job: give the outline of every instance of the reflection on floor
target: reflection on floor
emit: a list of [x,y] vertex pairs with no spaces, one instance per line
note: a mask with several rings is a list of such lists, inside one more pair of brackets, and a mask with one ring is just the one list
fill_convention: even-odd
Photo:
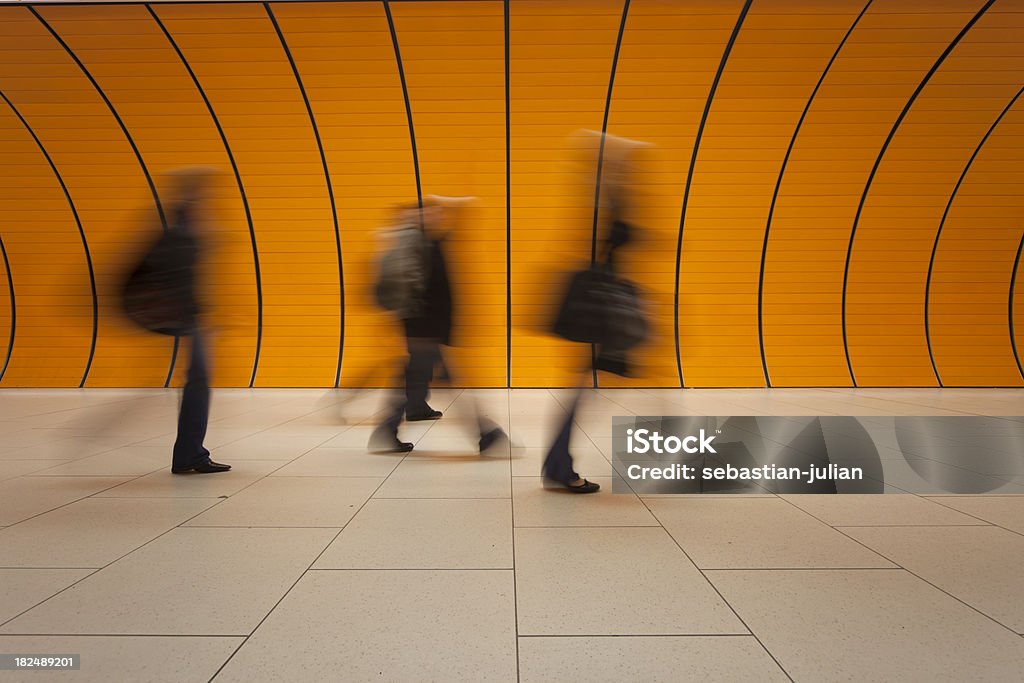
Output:
[[[569,394],[559,390],[441,390],[431,400],[446,418],[402,428],[417,449],[405,456],[368,454],[365,446],[381,396],[305,390],[225,390],[215,392],[209,443],[216,459],[235,466],[228,474],[173,476],[168,472],[177,394],[171,391],[0,391],[0,653],[82,654],[82,670],[53,680],[285,681],[787,680],[1016,680],[1024,663],[1024,481],[1004,476],[987,495],[785,496],[645,496],[611,494],[610,416],[636,414],[768,415],[1022,415],[1022,392],[1011,390],[833,390],[602,390],[589,396],[573,443],[579,471],[605,488],[591,497],[543,490],[538,474],[544,446]],[[474,402],[512,434],[512,446],[482,458],[474,452],[471,415]],[[886,480],[896,488],[915,491],[914,469],[887,464]]]

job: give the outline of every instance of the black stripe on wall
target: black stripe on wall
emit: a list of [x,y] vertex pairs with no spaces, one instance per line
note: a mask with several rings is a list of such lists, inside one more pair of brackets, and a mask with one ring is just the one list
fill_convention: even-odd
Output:
[[[946,221],[952,205],[963,182],[968,174],[973,163],[983,147],[998,125],[1024,92],[1024,87],[1021,87],[993,122],[978,144],[967,162],[952,191],[941,218],[936,234],[931,253],[927,275],[925,297],[925,329],[928,351],[932,367],[940,387],[944,385],[934,357],[930,332],[930,319],[929,315],[930,293],[934,264],[940,238]],[[1011,329],[1011,339],[1013,339],[1012,328]]]
[[[163,207],[156,189],[153,179],[137,145],[112,102],[91,73],[70,47],[34,7],[28,7],[31,12],[61,46],[72,59],[90,82],[105,104],[121,129],[139,164],[151,192],[164,232],[169,228]],[[166,382],[164,386],[168,386],[175,365],[178,348],[178,340],[175,336]]]
[[764,281],[766,261],[771,225],[777,200],[788,163],[802,126],[819,90],[838,56],[849,38],[870,6],[873,0],[869,0],[855,19],[838,45],[816,84],[805,106],[797,123],[782,162],[768,213],[761,256],[758,292],[758,331],[760,350],[766,387],[772,387],[770,375],[765,353],[763,315]]
[[324,175],[332,211],[333,224],[336,242],[339,283],[340,311],[339,342],[337,365],[334,381],[335,389],[340,385],[344,346],[345,324],[345,294],[341,239],[336,201],[327,161],[321,137],[313,110],[296,63],[270,4],[265,2],[264,7],[273,25],[290,64],[305,105],[316,141],[322,163]]
[[16,301],[13,277],[8,256],[3,239],[0,236],[0,255],[4,264],[9,293],[10,314],[11,318],[8,343],[3,365],[0,369],[0,381],[1,383],[9,365],[13,350],[15,340],[17,319],[16,310]]
[[988,0],[962,29],[935,62],[910,97],[890,131],[876,158],[875,162],[869,175],[856,212],[852,228],[846,256],[844,271],[841,308],[843,344],[849,372],[853,386],[858,386],[852,365],[847,336],[847,306],[848,280],[853,246],[860,217],[874,178],[882,160],[898,129],[919,95],[945,60],[962,39],[996,0]]
[[511,131],[510,108],[510,11],[509,0],[503,0],[504,22],[505,98],[505,138],[506,202],[506,354],[506,387],[511,389],[512,335],[511,261]]
[[382,0],[390,31],[394,49],[398,71],[400,78],[407,115],[415,176],[418,206],[423,207],[423,197],[417,147],[414,128],[413,117],[399,44],[392,13],[390,7],[389,0]]
[[1014,306],[1015,298],[1015,289],[1017,274],[1020,268],[1022,250],[1024,250],[1024,235],[1023,233],[1017,249],[1010,281],[1008,303],[1008,323],[1011,346],[1021,379],[1024,380],[1024,369],[1016,342],[1015,331]]
[[[596,170],[594,205],[592,227],[592,237],[590,263],[592,267],[596,264],[597,252],[597,238],[602,182],[603,158],[617,66],[624,32],[628,16],[630,0],[624,0],[622,12],[610,70],[609,81],[602,124]],[[591,360],[592,386],[596,389],[599,385],[596,364],[597,352],[596,345],[591,342]]]
[[239,190],[249,231],[254,264],[257,299],[257,338],[252,370],[248,388],[254,387],[260,355],[263,327],[263,304],[261,271],[256,237],[251,213],[247,197],[237,164],[223,128],[209,99],[198,78],[178,45],[151,5],[146,4],[146,8],[169,42],[187,71],[204,102],[222,141]]
[[92,332],[89,355],[78,388],[84,387],[94,359],[98,332],[98,302],[97,289],[94,269],[87,238],[79,215],[68,188],[54,162],[40,139],[24,117],[9,98],[1,91],[0,96],[11,109],[31,136],[53,172],[64,194],[76,224],[82,244],[88,270],[92,302]]
[[715,77],[707,97],[695,140],[688,171],[682,205],[678,236],[676,255],[674,293],[674,311],[673,315],[675,348],[680,387],[684,389],[685,385],[681,362],[679,324],[679,282],[684,228],[689,196],[703,132],[716,91],[730,54],[753,0],[746,0],[721,58]]

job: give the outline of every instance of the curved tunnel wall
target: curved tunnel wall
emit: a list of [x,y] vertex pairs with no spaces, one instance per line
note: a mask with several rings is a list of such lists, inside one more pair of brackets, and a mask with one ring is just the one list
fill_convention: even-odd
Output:
[[1019,246],[1024,232],[1020,135],[1024,129],[1024,1],[809,0],[541,0],[362,1],[0,6],[0,240],[0,386],[159,386],[180,382],[187,345],[134,330],[117,315],[117,287],[124,270],[166,223],[164,174],[183,165],[218,167],[207,269],[216,384],[226,387],[391,385],[402,342],[394,323],[376,311],[370,298],[378,236],[394,205],[428,194],[476,196],[448,245],[459,310],[454,361],[458,383],[469,386],[560,386],[574,382],[590,351],[542,334],[567,267],[589,261],[603,217],[593,215],[600,181],[577,170],[601,151],[569,140],[581,128],[654,143],[640,152],[632,221],[645,229],[622,266],[646,291],[653,339],[635,354],[641,377],[599,379],[602,386],[1023,386],[1024,288]]

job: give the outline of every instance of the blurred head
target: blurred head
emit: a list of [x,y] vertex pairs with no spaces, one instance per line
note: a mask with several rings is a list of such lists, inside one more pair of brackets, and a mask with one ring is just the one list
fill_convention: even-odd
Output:
[[424,200],[423,205],[421,210],[422,222],[424,229],[428,234],[435,237],[439,237],[443,235],[445,231],[443,211],[442,207],[434,201],[428,200]]
[[445,233],[443,210],[441,206],[432,200],[423,200],[422,208],[418,203],[400,205],[397,209],[396,222],[401,225],[414,225],[422,228],[429,236],[440,237]]
[[169,174],[171,185],[170,189],[172,201],[176,203],[200,203],[207,198],[213,179],[217,172],[215,168],[197,166],[182,168],[174,171]]

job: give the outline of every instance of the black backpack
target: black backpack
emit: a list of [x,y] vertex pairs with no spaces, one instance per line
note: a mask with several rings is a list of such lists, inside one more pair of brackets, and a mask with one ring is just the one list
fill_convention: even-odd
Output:
[[181,232],[172,230],[163,233],[147,251],[141,261],[131,272],[123,284],[122,293],[122,306],[125,313],[134,323],[147,330],[162,334],[175,336],[189,333],[195,324],[193,294],[191,290],[191,267],[189,253],[195,250],[193,238]]
[[429,277],[429,261],[428,244],[420,228],[413,225],[403,225],[392,231],[393,244],[385,251],[378,263],[378,271],[374,291],[375,300],[381,308],[397,313],[400,318],[406,319],[421,314],[425,304],[425,293]]

